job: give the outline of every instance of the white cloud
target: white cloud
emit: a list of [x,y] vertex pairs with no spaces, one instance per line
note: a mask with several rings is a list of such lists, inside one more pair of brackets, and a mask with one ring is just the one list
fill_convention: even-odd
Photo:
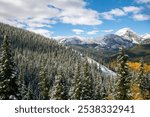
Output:
[[61,13],[59,15],[60,22],[61,21],[64,23],[70,23],[74,25],[99,25],[103,23],[101,22],[103,21],[99,20],[99,13],[97,11],[90,9],[86,8],[87,3],[83,0],[63,0],[65,1],[59,0],[52,0],[50,4],[60,9],[61,9]]
[[94,35],[100,31],[97,30],[93,30],[86,33],[89,35]]
[[101,13],[101,17],[102,17],[107,20],[115,20],[115,16],[116,17],[126,16],[129,15],[130,12],[132,17],[134,20],[140,21],[147,20],[149,19],[147,15],[145,15],[139,14],[142,12],[143,8],[144,7],[129,6],[125,6],[127,7],[123,7],[119,9],[118,8],[114,9],[111,10],[107,12]]
[[101,13],[101,16],[105,19],[110,20],[114,20],[114,17],[117,16],[125,16],[126,14],[122,9],[116,8],[117,9],[112,9],[112,10],[107,12]]
[[50,30],[43,29],[29,28],[26,29],[28,30],[38,34],[42,35],[49,38],[52,37],[53,32],[48,31]]
[[[83,0],[36,0],[0,0],[0,13],[1,19],[0,17],[0,22],[6,23],[11,25],[27,29],[34,32],[42,34],[45,36],[50,37],[52,33],[47,30],[43,28],[45,27],[47,28],[51,28],[53,24],[60,22],[75,25],[90,25],[88,26],[95,25],[99,25],[103,23],[101,22],[103,21],[99,20],[99,14],[97,11],[90,9],[86,8],[87,3]],[[75,32],[79,34],[82,31],[78,32],[77,31]]]
[[141,21],[150,20],[150,16],[149,15],[141,14],[135,14],[134,16],[133,14],[133,19],[137,21]]
[[[0,9],[1,7],[0,13],[1,17],[5,18],[5,20],[11,19],[15,19],[23,21],[32,26],[36,27],[34,24],[37,24],[37,26],[38,27],[43,25],[45,22],[49,24],[53,24],[53,22],[57,23],[59,20],[59,22],[68,23],[75,25],[98,25],[102,23],[103,22],[99,20],[99,14],[98,12],[91,9],[87,9],[86,7],[87,3],[83,0],[40,0],[36,0],[36,2],[32,0],[0,0]],[[30,21],[27,19],[30,18]],[[33,22],[31,21],[34,20]]]
[[84,32],[84,30],[78,29],[73,29],[72,31],[76,33],[78,35],[79,35]]
[[76,24],[83,25],[98,25],[102,24],[102,21],[98,20],[99,18],[99,13],[96,11],[94,11],[90,9],[76,8],[77,9],[71,8],[66,10],[65,9],[62,13],[61,11],[60,17],[61,16],[60,18],[63,23],[70,23],[74,25],[78,25]]
[[116,8],[117,9],[112,9],[109,13],[115,16],[125,16],[126,15],[124,11],[120,9]]
[[132,12],[130,13],[138,13],[143,9],[141,7],[129,6],[125,7],[123,7],[124,12],[128,13]]
[[135,0],[135,2],[140,3],[150,3],[150,0]]
[[114,19],[113,15],[108,12],[103,12],[105,13],[101,13],[101,15],[104,19],[109,20],[114,20]]
[[115,30],[109,29],[111,30],[102,30],[102,32],[109,33],[113,32]]

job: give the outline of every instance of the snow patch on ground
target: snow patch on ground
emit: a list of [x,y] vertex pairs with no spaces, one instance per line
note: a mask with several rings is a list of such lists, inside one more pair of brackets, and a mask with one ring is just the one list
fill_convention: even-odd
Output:
[[111,76],[112,77],[116,76],[116,73],[109,69],[105,66],[100,64],[94,60],[88,57],[87,58],[88,62],[92,64],[92,63],[97,65],[97,67],[101,69],[103,75],[107,76]]

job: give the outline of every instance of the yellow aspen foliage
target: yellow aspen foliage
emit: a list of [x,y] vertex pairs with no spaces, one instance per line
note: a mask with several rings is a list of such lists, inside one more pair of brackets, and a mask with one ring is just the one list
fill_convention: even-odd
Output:
[[138,84],[133,84],[131,88],[132,96],[132,100],[143,100],[143,97],[141,93],[141,90]]
[[[130,62],[132,61],[128,62],[129,68],[132,70],[137,72],[138,70],[139,72],[140,63],[138,62]],[[150,73],[150,65],[149,65],[145,63],[144,66],[144,73]]]

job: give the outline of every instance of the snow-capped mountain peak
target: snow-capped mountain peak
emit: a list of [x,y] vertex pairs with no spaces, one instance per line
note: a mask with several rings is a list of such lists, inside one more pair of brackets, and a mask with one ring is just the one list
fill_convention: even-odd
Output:
[[115,33],[115,34],[123,38],[133,42],[134,43],[139,44],[141,42],[142,38],[135,33],[132,29],[128,28],[123,28],[119,30]]
[[114,34],[121,36],[122,36],[128,33],[135,33],[132,29],[128,28],[123,28],[119,30]]

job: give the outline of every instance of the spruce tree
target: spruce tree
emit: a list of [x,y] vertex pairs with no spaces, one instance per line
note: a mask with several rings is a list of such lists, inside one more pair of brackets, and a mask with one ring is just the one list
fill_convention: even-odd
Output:
[[101,84],[100,77],[101,76],[97,75],[95,83],[96,87],[95,85],[95,99],[97,100],[101,100],[102,98],[102,97],[101,93],[104,93],[102,92],[101,91]]
[[140,67],[138,76],[136,80],[140,87],[142,88],[144,84],[143,85],[144,81],[143,83],[144,79],[144,62],[143,58],[141,58],[140,63]]
[[81,95],[82,97],[82,86],[81,73],[80,74],[81,67],[79,62],[75,64],[77,65],[76,66],[74,75],[71,89],[70,94],[71,99],[77,100],[81,100],[82,99]]
[[47,100],[49,99],[49,84],[47,75],[47,71],[46,68],[42,67],[41,68],[39,75],[39,89],[40,95],[40,99]]
[[90,73],[90,68],[88,62],[86,61],[83,67],[82,80],[83,80],[82,87],[82,100],[90,100],[94,99],[93,83],[92,79],[92,75]]
[[131,93],[130,88],[131,82],[131,78],[128,67],[128,57],[125,53],[125,52],[124,48],[121,48],[119,52],[118,59],[117,57],[118,68],[118,72],[117,76],[118,76],[116,80],[117,81],[115,87],[115,99],[120,100],[126,100],[131,99]]
[[9,99],[12,97],[16,97],[14,98],[18,99],[18,95],[19,91],[18,90],[17,73],[17,68],[14,61],[12,54],[12,51],[9,38],[6,36],[4,36],[4,38],[1,50],[0,63],[0,99],[8,100]]
[[34,99],[33,95],[34,96],[32,91],[31,88],[31,84],[29,83],[27,90],[27,92],[23,99],[26,100],[33,100]]
[[68,93],[67,80],[64,76],[64,71],[63,73],[62,68],[60,68],[59,70],[58,68],[57,75],[56,76],[54,85],[52,91],[50,95],[51,95],[51,99],[56,100],[67,100],[68,98]]
[[20,75],[19,78],[18,86],[20,87],[18,87],[19,93],[18,98],[22,100],[24,100],[27,94],[27,89],[25,83],[25,82],[22,75]]
[[149,93],[150,95],[149,86],[149,81],[148,76],[147,78],[145,74],[144,76],[144,62],[143,58],[141,58],[140,63],[140,67],[138,76],[136,81],[139,87],[140,87],[141,93],[143,97],[143,99],[149,99],[149,95],[150,97]]

